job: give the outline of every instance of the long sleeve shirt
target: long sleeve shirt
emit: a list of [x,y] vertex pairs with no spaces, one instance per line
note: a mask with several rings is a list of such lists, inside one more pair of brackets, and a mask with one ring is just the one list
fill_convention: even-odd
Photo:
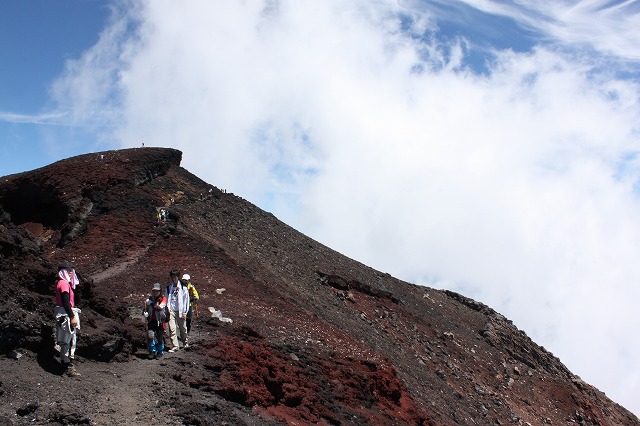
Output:
[[167,297],[169,309],[174,312],[177,312],[179,317],[181,317],[187,314],[189,307],[190,299],[189,292],[186,285],[179,281],[177,285],[171,284],[167,286],[165,293],[166,297]]

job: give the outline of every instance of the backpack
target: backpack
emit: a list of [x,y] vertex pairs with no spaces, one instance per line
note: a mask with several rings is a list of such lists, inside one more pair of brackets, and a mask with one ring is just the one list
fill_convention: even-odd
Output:
[[[170,318],[170,312],[168,307],[168,303],[167,303],[162,311],[155,311],[156,319],[157,319],[159,323],[168,323]],[[149,317],[149,320],[151,320],[151,317]],[[152,300],[151,298],[150,296],[150,300]]]

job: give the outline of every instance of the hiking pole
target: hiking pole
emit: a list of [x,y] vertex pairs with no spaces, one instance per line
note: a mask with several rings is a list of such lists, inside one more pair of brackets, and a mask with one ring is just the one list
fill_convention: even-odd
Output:
[[[198,311],[198,302],[197,300],[194,304],[195,314],[196,319],[198,319],[199,316]],[[196,325],[198,328],[198,340],[200,340],[200,328],[198,325],[198,321],[196,321]]]
[[148,351],[149,346],[148,335],[149,337],[148,329],[149,325],[146,317],[143,317],[143,320],[145,324],[145,334],[144,339],[145,345]]

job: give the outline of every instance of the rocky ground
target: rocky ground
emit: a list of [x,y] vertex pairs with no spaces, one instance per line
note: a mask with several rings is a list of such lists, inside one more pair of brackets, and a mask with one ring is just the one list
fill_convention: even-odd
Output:
[[[168,149],[143,148],[77,156],[31,172],[0,178],[0,294],[5,302],[0,311],[0,424],[173,424],[196,425],[343,424],[364,425],[542,424],[639,425],[637,417],[567,370],[560,361],[491,308],[458,294],[409,284],[347,258],[301,234],[245,200],[210,185],[180,167],[181,152]],[[191,275],[201,295],[199,314],[191,334],[195,346],[157,360],[146,360],[141,305],[154,282],[168,283],[168,271],[176,266]],[[62,377],[53,352],[51,312],[55,266],[62,260],[73,261],[81,276],[82,327],[78,348],[79,378]],[[156,208],[167,207],[169,214],[166,223],[156,223]],[[232,323],[212,317],[209,308],[219,309]]]

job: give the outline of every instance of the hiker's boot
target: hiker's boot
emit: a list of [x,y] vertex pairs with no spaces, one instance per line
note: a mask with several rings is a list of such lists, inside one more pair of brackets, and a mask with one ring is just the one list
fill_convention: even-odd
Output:
[[71,364],[66,369],[64,373],[67,377],[78,377],[82,375],[76,370],[75,366]]

